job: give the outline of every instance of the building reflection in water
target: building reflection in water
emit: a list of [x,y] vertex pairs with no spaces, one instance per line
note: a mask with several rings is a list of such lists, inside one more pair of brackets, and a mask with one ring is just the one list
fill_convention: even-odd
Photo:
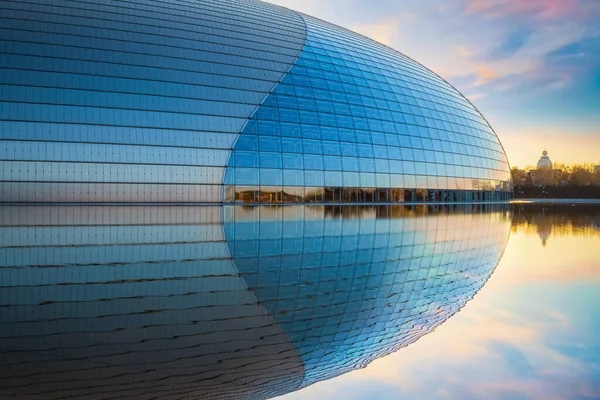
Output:
[[403,206],[141,207],[46,206],[1,207],[0,258],[0,395],[55,399],[186,399],[269,398],[348,372],[409,344],[429,332],[459,310],[485,283],[500,259],[510,231],[510,216],[505,205],[487,206]]
[[525,204],[519,204],[514,206],[514,216],[512,226],[512,231],[517,232],[522,230],[528,232],[535,231],[539,236],[543,246],[546,246],[549,239],[554,236],[566,237],[567,236],[596,236],[600,235],[600,207],[585,205],[551,205]]

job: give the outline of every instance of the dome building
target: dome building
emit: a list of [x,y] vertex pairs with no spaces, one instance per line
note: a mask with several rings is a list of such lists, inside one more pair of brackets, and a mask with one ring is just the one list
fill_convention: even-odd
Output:
[[537,169],[552,169],[552,165],[553,165],[550,159],[546,150],[544,150],[541,157],[537,163]]
[[235,202],[262,203],[309,202],[498,201],[512,197],[509,163],[498,137],[477,109],[451,85],[419,63],[384,45],[340,27],[291,10],[263,2],[242,0],[143,1],[41,2],[7,2],[1,15],[0,48],[2,56],[0,124],[1,156],[0,202],[79,202],[212,203]]

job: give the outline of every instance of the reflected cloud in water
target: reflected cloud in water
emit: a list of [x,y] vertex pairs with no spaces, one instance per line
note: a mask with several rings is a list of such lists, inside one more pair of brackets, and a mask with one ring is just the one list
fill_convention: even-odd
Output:
[[267,398],[287,393],[366,366],[375,359],[391,353],[429,333],[462,308],[479,291],[495,269],[505,247],[510,229],[510,216],[506,206],[408,206],[166,207],[74,207],[58,206],[2,207],[0,234],[0,327],[0,394],[21,398],[168,399]]
[[[399,352],[374,361],[368,367],[310,387],[280,398],[286,400],[330,398],[359,399],[453,399],[484,400],[511,399],[587,400],[600,398],[600,267],[600,230],[599,223],[600,207],[565,207],[526,205],[515,205],[510,237],[500,263],[487,283],[468,306],[429,335]],[[550,232],[545,243],[539,232]]]

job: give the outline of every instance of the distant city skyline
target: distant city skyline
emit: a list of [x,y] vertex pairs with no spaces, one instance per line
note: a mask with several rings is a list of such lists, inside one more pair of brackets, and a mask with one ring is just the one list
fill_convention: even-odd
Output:
[[384,43],[423,64],[450,82],[480,110],[500,137],[512,166],[523,167],[535,164],[544,148],[553,156],[553,161],[564,163],[600,162],[600,23],[600,2],[592,0],[464,0],[449,2],[438,0],[426,2],[387,0],[270,0],[275,4],[286,6],[335,23]]

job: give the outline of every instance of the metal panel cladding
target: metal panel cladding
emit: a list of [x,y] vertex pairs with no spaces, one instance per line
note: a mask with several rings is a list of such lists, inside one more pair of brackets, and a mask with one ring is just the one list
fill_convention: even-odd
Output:
[[233,143],[254,110],[295,61],[305,41],[305,22],[296,12],[261,2],[233,1],[93,1],[38,0],[30,1],[4,1],[0,3],[0,163],[0,201],[53,202],[71,201],[114,202],[217,202],[221,200],[223,174]]
[[209,1],[79,1],[38,0],[34,2],[8,1],[0,3],[0,141],[0,202],[239,202],[243,203],[336,202],[442,202],[507,200],[512,186],[507,158],[496,135],[478,111],[448,83],[413,60],[381,44],[334,25],[267,3],[243,0]]

